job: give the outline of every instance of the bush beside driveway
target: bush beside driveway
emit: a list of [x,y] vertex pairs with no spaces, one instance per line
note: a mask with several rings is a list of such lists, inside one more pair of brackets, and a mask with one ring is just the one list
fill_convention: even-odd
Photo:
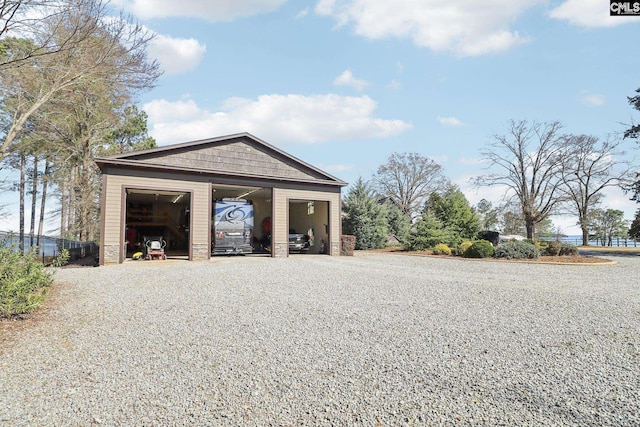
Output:
[[0,354],[0,425],[327,425],[472,424],[491,425],[636,425],[640,423],[637,393],[640,388],[640,287],[636,280],[640,259],[623,258],[615,265],[585,266],[466,262],[459,260],[367,253],[355,257],[217,258],[210,262],[143,262],[96,268],[67,269],[56,272],[55,299],[37,321],[6,339]]

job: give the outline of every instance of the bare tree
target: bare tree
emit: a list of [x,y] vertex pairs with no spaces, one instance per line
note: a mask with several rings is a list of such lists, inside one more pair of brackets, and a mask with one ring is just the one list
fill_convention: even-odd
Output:
[[442,190],[449,181],[444,177],[441,166],[433,160],[416,153],[394,153],[389,156],[386,163],[380,166],[373,178],[376,188],[380,194],[393,200],[403,213],[413,220],[418,216],[426,200],[432,192]]
[[40,208],[38,227],[37,238],[36,246],[40,247],[44,229],[45,208],[46,204],[47,196],[47,190],[49,179],[50,168],[51,164],[47,157],[45,160],[45,167],[42,179],[42,188]]
[[503,186],[507,188],[507,197],[514,197],[520,208],[526,228],[527,238],[534,239],[536,225],[546,219],[563,199],[564,195],[560,190],[562,182],[559,172],[559,164],[562,151],[562,139],[559,133],[562,126],[559,122],[543,123],[511,120],[507,135],[494,135],[494,141],[485,149],[481,151],[483,157],[489,164],[488,168],[497,171],[475,178],[476,186]]
[[15,26],[16,16],[23,2],[22,0],[14,1],[16,0],[4,0],[0,2],[0,35],[7,33],[14,24]]
[[559,158],[559,170],[563,185],[560,190],[567,196],[568,202],[573,206],[572,213],[578,214],[578,222],[582,231],[582,244],[586,246],[589,244],[589,234],[590,214],[603,198],[602,192],[604,188],[625,185],[630,169],[629,163],[621,159],[625,151],[618,150],[623,140],[608,139],[601,142],[597,137],[585,135],[569,135],[564,138],[565,151]]
[[[51,55],[74,49],[87,37],[92,35],[96,27],[96,22],[93,17],[104,14],[106,3],[102,0],[0,0],[0,35],[6,38],[24,38],[33,42],[30,48],[13,55],[6,55],[4,44],[0,42],[0,49],[3,54],[0,58],[0,70],[22,66],[32,58]],[[77,14],[77,10],[84,10],[88,13]],[[65,37],[60,37],[60,32],[64,28]],[[74,21],[67,18],[75,15]]]
[[[4,138],[0,145],[0,162],[31,116],[58,95],[65,95],[95,82],[102,82],[113,89],[112,96],[127,96],[137,91],[152,87],[159,74],[158,63],[147,61],[145,48],[151,37],[141,26],[124,17],[106,19],[104,5],[99,1],[82,1],[65,15],[55,15],[46,19],[44,24],[55,39],[61,43],[70,40],[68,49],[58,51],[56,55],[32,56],[19,67],[3,69],[0,78],[0,97],[5,103],[5,114],[9,116],[9,125]],[[6,57],[22,57],[43,42],[20,39],[5,39],[3,43]],[[93,24],[81,26],[84,32],[78,33],[77,21],[87,21]]]
[[[636,139],[640,138],[640,124],[632,124],[624,133],[624,138],[631,138]],[[632,97],[628,97],[628,101],[631,106],[636,110],[640,111],[640,87],[635,92],[639,94]]]

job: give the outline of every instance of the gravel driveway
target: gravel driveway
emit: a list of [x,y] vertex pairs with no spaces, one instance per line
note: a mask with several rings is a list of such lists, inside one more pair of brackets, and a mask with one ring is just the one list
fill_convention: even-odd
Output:
[[59,270],[55,298],[39,320],[8,340],[0,351],[0,425],[246,425],[250,426],[349,425],[510,425],[640,426],[640,257],[620,257],[616,265],[576,266],[487,262],[366,253],[354,257],[298,256],[282,259],[254,257],[216,258],[210,262],[131,262],[117,266]]

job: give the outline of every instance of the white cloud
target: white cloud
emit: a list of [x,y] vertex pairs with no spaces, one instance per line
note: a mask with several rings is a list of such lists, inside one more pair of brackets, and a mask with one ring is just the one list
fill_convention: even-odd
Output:
[[296,19],[301,19],[307,16],[309,12],[309,8],[306,8],[302,10],[296,15]]
[[355,78],[355,77],[350,70],[346,70],[335,78],[332,85],[339,86],[349,86],[354,88],[359,91],[362,91],[365,87],[370,86],[368,82],[364,80]]
[[157,34],[149,45],[148,52],[150,57],[157,60],[164,71],[169,75],[181,74],[194,69],[199,65],[206,51],[206,46],[194,39],[183,39]]
[[170,17],[190,17],[204,19],[212,22],[231,21],[237,18],[272,12],[284,4],[288,0],[218,0],[214,1],[204,0],[117,0],[117,4],[125,8],[141,19],[165,18]]
[[395,80],[393,80],[386,85],[387,88],[396,90],[400,88],[402,84]]
[[626,194],[618,187],[607,187],[602,192],[605,197],[600,207],[603,209],[617,209],[625,212],[625,219],[629,219],[632,220],[635,216],[635,212],[638,208],[637,202],[630,200],[631,194]]
[[256,99],[228,98],[218,111],[209,111],[200,107],[192,100],[167,101],[163,99],[151,101],[142,107],[149,115],[150,133],[161,145],[247,131],[272,143],[306,144],[332,140],[357,140],[395,136],[412,128],[412,124],[399,120],[382,119],[374,116],[374,112],[377,106],[376,102],[367,96],[347,97],[334,94],[308,96],[293,94],[285,95],[274,94],[261,96]]
[[458,119],[454,117],[447,117],[437,116],[436,119],[440,124],[447,126],[460,127],[465,125],[463,122]]
[[473,56],[506,51],[515,46],[528,42],[529,38],[511,29],[514,21],[528,9],[539,4],[545,4],[547,0],[458,0],[454,2],[437,0],[397,0],[392,2],[387,0],[321,0],[316,4],[315,13],[333,17],[337,22],[338,27],[350,25],[356,34],[371,39],[385,39],[389,38],[410,39],[417,45],[441,52],[447,51],[463,56]]
[[632,23],[640,23],[639,17],[619,16],[610,16],[608,4],[602,0],[566,0],[560,5],[550,11],[548,15],[554,19],[566,21],[573,25],[590,28],[609,27]]
[[586,93],[588,94],[583,95],[581,99],[584,104],[591,106],[601,106],[605,104],[606,100],[604,95],[598,94],[590,94]]

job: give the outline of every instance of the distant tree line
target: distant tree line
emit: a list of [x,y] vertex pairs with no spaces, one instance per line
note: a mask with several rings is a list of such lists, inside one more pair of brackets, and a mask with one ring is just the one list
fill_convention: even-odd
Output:
[[[480,151],[491,172],[473,179],[476,186],[498,186],[505,191],[503,205],[494,207],[488,200],[481,200],[477,206],[471,206],[461,191],[444,176],[442,167],[433,160],[417,153],[393,153],[368,182],[360,178],[344,199],[344,232],[356,235],[356,248],[363,249],[383,247],[391,234],[401,240],[405,246],[414,249],[432,248],[440,242],[454,247],[464,240],[473,240],[483,231],[493,230],[508,234],[523,235],[532,240],[557,236],[561,231],[554,228],[551,217],[556,214],[571,214],[576,216],[582,232],[582,245],[588,245],[591,238],[611,244],[613,237],[640,237],[640,209],[630,229],[622,211],[602,208],[605,188],[619,187],[632,192],[635,200],[640,199],[640,174],[634,180],[630,179],[632,165],[626,159],[622,146],[624,138],[610,137],[603,139],[588,135],[574,135],[562,133],[563,124],[556,122],[531,122],[523,120],[510,122],[506,133],[493,135],[492,142]],[[625,137],[638,138],[640,128],[634,126],[626,132]],[[640,109],[640,96],[629,99],[636,109]],[[401,228],[397,213],[404,215]]]

